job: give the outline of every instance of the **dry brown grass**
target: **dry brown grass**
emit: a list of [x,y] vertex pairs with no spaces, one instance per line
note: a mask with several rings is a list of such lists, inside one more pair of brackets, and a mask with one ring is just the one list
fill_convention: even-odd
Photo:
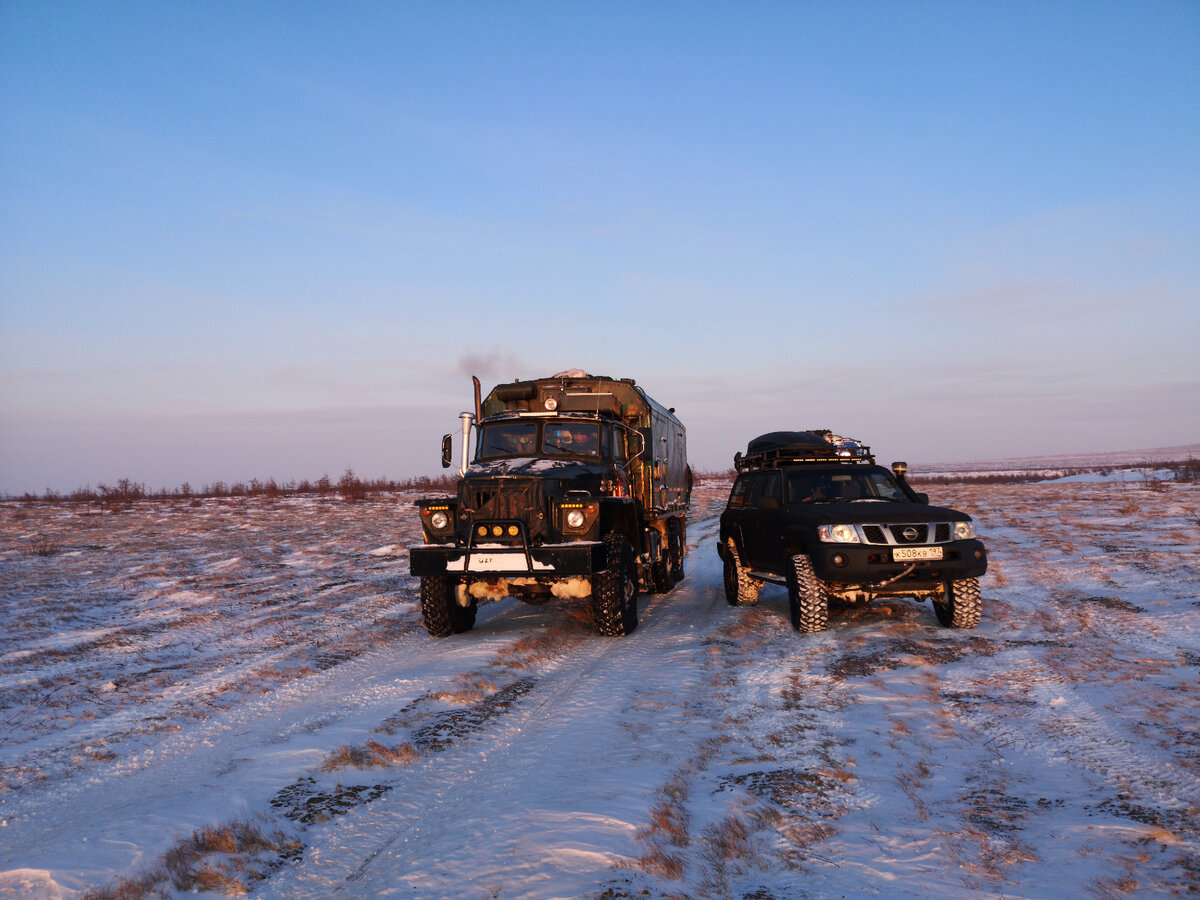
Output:
[[177,891],[190,893],[207,892],[238,896],[248,894],[255,884],[270,874],[286,856],[300,852],[301,843],[279,831],[269,835],[252,822],[236,821],[218,826],[205,826],[174,845],[154,864],[139,874],[116,879],[107,886],[87,890],[80,894],[80,900],[142,900],[153,897],[170,897]]
[[417,749],[407,742],[392,746],[387,746],[371,738],[365,745],[358,747],[344,745],[331,752],[321,764],[322,771],[335,771],[348,768],[385,768],[396,765],[409,765],[419,759],[421,755]]
[[467,705],[479,702],[497,691],[498,687],[492,680],[477,672],[459,674],[455,679],[457,686],[452,690],[435,692],[429,695],[431,699],[450,704],[460,704]]

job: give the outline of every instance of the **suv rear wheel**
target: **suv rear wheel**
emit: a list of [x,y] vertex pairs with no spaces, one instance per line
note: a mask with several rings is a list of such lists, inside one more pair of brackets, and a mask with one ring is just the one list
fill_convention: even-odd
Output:
[[731,537],[727,543],[724,558],[724,583],[727,602],[732,606],[753,604],[757,602],[763,582],[751,577],[741,562],[735,541]]
[[981,594],[978,578],[968,578],[943,584],[942,599],[934,598],[933,603],[938,622],[944,627],[973,628],[979,624],[981,617]]
[[828,592],[824,584],[816,575],[808,557],[802,553],[791,558],[787,573],[787,581],[791,622],[796,631],[803,633],[812,633],[822,631],[827,627],[829,602]]

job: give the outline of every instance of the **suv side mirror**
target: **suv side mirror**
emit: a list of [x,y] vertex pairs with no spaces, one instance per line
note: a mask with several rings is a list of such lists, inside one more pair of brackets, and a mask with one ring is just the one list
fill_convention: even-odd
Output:
[[452,463],[452,436],[448,434],[443,437],[442,444],[441,460],[443,468],[449,468]]

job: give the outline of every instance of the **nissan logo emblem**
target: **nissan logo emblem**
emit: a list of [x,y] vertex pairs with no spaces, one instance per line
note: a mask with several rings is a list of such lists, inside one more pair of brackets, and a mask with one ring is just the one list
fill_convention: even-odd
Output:
[[905,528],[902,534],[903,538],[908,542],[913,542],[918,538],[919,534],[918,530],[914,527],[910,526]]

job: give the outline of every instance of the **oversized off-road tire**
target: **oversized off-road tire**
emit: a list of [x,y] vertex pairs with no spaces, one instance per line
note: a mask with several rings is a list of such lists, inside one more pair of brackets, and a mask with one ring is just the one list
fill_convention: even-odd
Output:
[[672,578],[677,583],[684,580],[685,575],[683,559],[684,555],[684,541],[681,528],[672,520],[669,530],[668,544]]
[[613,533],[605,537],[607,561],[607,568],[593,575],[592,584],[591,607],[595,627],[600,634],[608,636],[622,636],[631,633],[638,625],[637,603],[638,585],[632,546],[624,535]]
[[672,574],[668,559],[664,556],[651,565],[651,580],[650,593],[659,594],[666,593],[673,589],[675,580]]
[[675,585],[675,579],[671,563],[669,546],[663,548],[662,555],[651,564],[650,592],[656,594],[668,593]]
[[978,578],[969,578],[945,583],[941,600],[934,598],[934,610],[939,623],[944,627],[973,628],[979,624],[981,617],[982,598]]
[[825,630],[828,622],[829,600],[828,592],[824,584],[816,575],[807,555],[799,554],[791,558],[787,573],[790,619],[795,630],[802,633],[813,633]]
[[732,606],[753,604],[757,602],[763,582],[750,576],[741,562],[735,541],[730,537],[726,545],[724,557],[724,583],[727,602]]
[[467,607],[460,606],[457,601],[455,580],[445,576],[430,576],[421,578],[420,591],[422,616],[426,629],[431,636],[440,638],[467,631],[474,627],[477,609],[477,600],[473,597]]

